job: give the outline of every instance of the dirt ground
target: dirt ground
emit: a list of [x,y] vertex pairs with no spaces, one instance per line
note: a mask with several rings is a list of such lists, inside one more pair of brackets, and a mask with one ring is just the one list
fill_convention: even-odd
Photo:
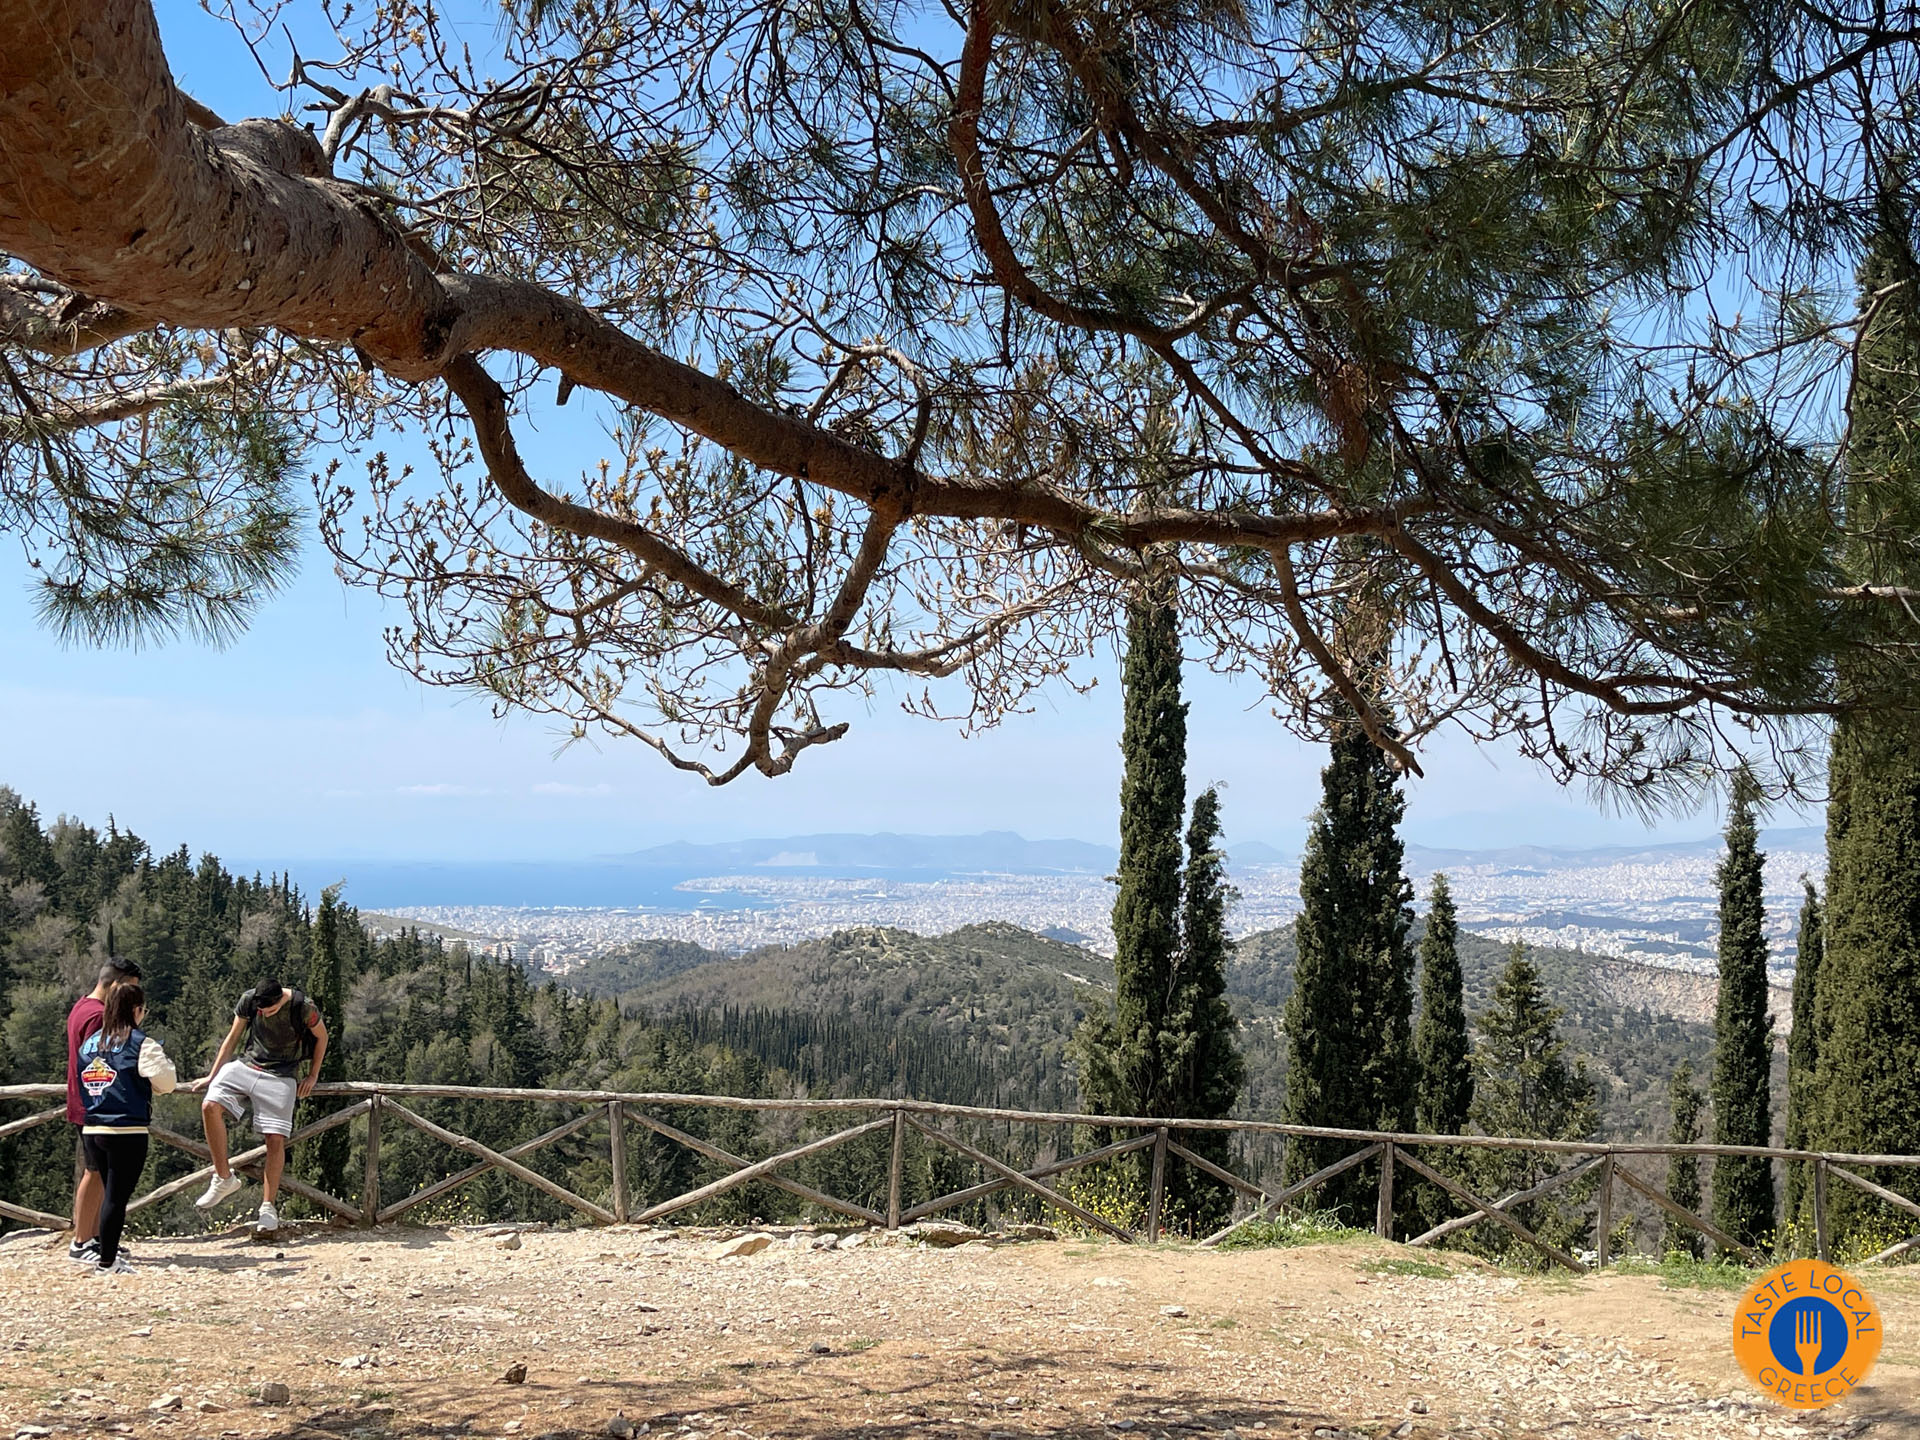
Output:
[[1868,1387],[1834,1409],[1809,1416],[1780,1410],[1747,1388],[1729,1353],[1733,1291],[1666,1289],[1656,1275],[1520,1278],[1472,1261],[1380,1244],[1229,1253],[1046,1242],[944,1249],[898,1244],[822,1249],[815,1234],[783,1235],[758,1255],[713,1260],[714,1236],[621,1228],[519,1235],[411,1229],[372,1233],[312,1229],[263,1246],[240,1234],[141,1241],[134,1275],[106,1280],[67,1264],[62,1239],[29,1232],[0,1243],[0,1437],[132,1436],[176,1440],[401,1440],[401,1436],[743,1440],[859,1434],[867,1440],[1188,1440],[1211,1430],[1222,1440],[1468,1436],[1523,1440],[1702,1440],[1756,1436],[1920,1437],[1920,1273],[1894,1271],[1868,1281],[1886,1319],[1887,1346]]

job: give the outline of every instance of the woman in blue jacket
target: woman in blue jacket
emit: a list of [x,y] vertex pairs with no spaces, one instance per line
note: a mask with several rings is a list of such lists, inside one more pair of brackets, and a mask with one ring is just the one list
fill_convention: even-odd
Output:
[[146,1011],[144,990],[137,981],[112,986],[106,999],[102,1028],[82,1044],[80,1080],[85,1110],[82,1138],[89,1167],[102,1174],[105,1191],[97,1230],[100,1274],[128,1274],[130,1267],[119,1249],[128,1207],[148,1157],[153,1093],[170,1093],[178,1083],[175,1066],[158,1043],[139,1028]]

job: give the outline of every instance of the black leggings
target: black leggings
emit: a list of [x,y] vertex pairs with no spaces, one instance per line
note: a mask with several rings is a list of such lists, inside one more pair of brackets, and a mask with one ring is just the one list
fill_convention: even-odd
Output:
[[149,1136],[145,1133],[131,1134],[87,1134],[82,1136],[89,1168],[102,1174],[105,1188],[98,1224],[99,1264],[103,1267],[111,1266],[117,1257],[129,1203],[136,1189],[148,1156]]

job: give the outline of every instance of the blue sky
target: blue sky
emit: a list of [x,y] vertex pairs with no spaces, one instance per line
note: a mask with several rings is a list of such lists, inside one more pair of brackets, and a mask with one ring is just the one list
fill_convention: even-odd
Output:
[[[1031,714],[974,740],[945,725],[905,717],[884,693],[842,742],[805,756],[792,776],[709,789],[631,743],[558,749],[557,735],[534,720],[495,721],[480,702],[421,687],[384,663],[379,629],[390,620],[376,596],[343,588],[311,541],[300,579],[227,651],[179,643],[137,652],[66,649],[35,624],[18,550],[0,550],[0,626],[8,657],[0,676],[0,779],[52,812],[103,822],[109,812],[160,847],[181,843],[259,862],[311,858],[561,859],[626,851],[661,842],[828,831],[963,833],[993,828],[1111,842],[1116,822],[1118,697],[1110,665],[1091,695],[1049,692]],[[1422,844],[1463,846],[1532,842],[1583,845],[1698,836],[1714,825],[1711,816],[1678,817],[1650,832],[1636,820],[1605,815],[1517,760],[1449,740],[1428,753],[1429,778],[1413,784],[1407,833]],[[1192,783],[1225,782],[1228,836],[1296,848],[1316,798],[1321,752],[1289,737],[1269,715],[1256,689],[1190,670]],[[188,91],[231,118],[279,109],[249,56],[218,23],[184,0],[161,0],[157,7],[175,71]]]

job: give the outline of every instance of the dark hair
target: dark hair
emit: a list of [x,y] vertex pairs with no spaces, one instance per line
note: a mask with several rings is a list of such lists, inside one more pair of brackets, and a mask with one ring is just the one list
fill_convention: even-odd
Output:
[[139,1010],[147,1003],[143,986],[135,979],[111,987],[104,1002],[103,1031],[110,1036],[121,1040],[135,1027]]
[[273,978],[263,978],[253,988],[254,1001],[257,1007],[265,1008],[278,1002],[284,992],[280,982]]
[[116,956],[108,959],[100,968],[97,978],[98,983],[104,987],[129,982],[138,982],[144,978],[141,967],[133,960]]

